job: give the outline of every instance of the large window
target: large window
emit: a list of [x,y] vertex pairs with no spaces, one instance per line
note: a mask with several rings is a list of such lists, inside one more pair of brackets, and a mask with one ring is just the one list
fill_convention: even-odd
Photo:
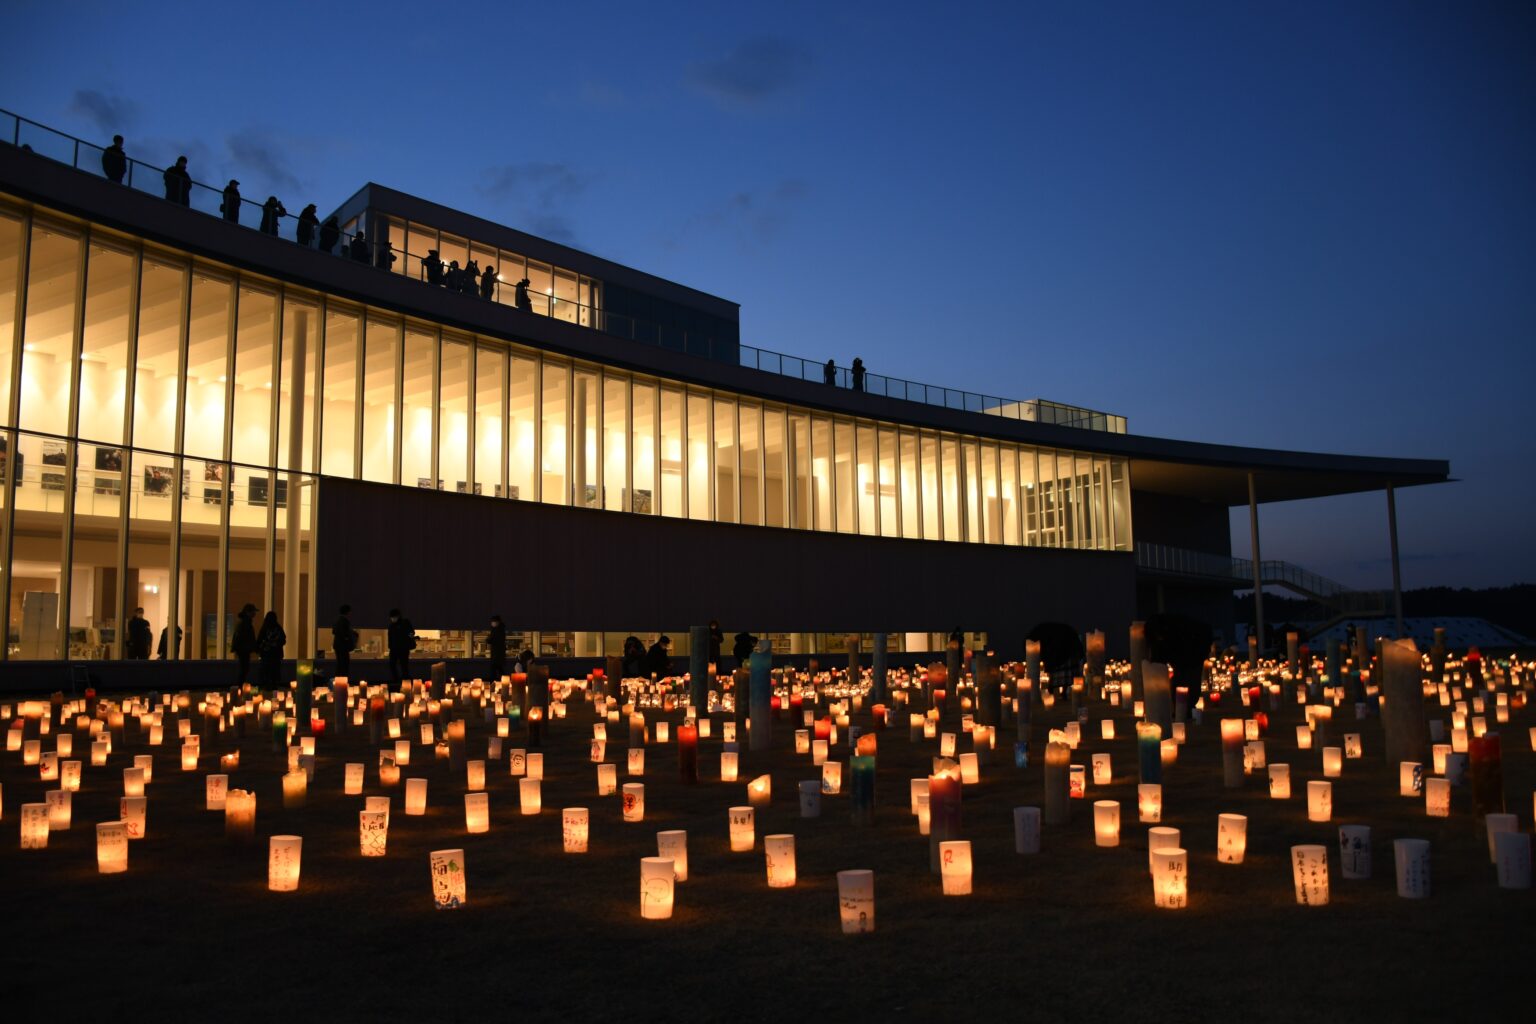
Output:
[[566,366],[545,362],[542,371],[541,433],[542,443],[541,465],[542,483],[541,500],[546,503],[565,505],[569,503],[567,488],[568,474],[567,425],[568,393],[571,373]]
[[[84,336],[80,360],[78,437],[111,444],[124,443],[124,402],[127,391],[127,362],[130,337],[130,310],[137,288],[135,260],[132,254],[93,243],[89,251]],[[218,438],[222,444],[222,394],[221,390]],[[218,354],[221,366],[224,354],[222,346]],[[4,232],[5,222],[0,219],[0,232]],[[8,365],[2,374],[8,376]]]
[[400,481],[403,485],[430,488],[442,488],[442,474],[433,475],[434,425],[435,357],[437,353],[437,339],[431,334],[407,325],[404,338],[404,357],[402,377],[402,399],[401,474]]
[[736,442],[736,402],[718,399],[714,404],[714,436],[716,499],[716,520],[722,522],[738,522],[738,485],[737,462],[739,451]]
[[626,509],[625,486],[629,432],[627,403],[628,389],[626,380],[605,375],[603,382],[602,437],[602,507],[613,512]]
[[357,438],[357,403],[359,323],[356,313],[332,308],[327,311],[324,350],[321,418],[322,448],[320,472],[334,476],[351,477],[355,471],[354,445]]
[[687,396],[688,493],[688,516],[693,519],[706,520],[713,518],[711,503],[711,472],[712,456],[710,438],[710,402],[707,396],[689,392]]
[[476,352],[476,384],[474,410],[475,430],[475,492],[501,497],[505,495],[505,468],[503,456],[506,392],[507,355],[504,351],[481,345]]
[[633,493],[627,497],[624,507],[628,511],[645,514],[658,513],[656,488],[657,470],[657,390],[654,385],[635,382],[632,387],[632,401],[633,407],[631,429],[632,473]]
[[660,388],[661,486],[661,513],[667,516],[681,518],[689,514],[686,502],[687,484],[685,475],[687,468],[685,452],[686,415],[684,397],[680,391],[667,388]]
[[461,493],[471,492],[468,468],[470,388],[470,345],[468,340],[444,335],[440,351],[440,375],[438,407],[438,474],[446,487]]
[[396,423],[400,342],[401,325],[369,318],[366,328],[366,343],[365,372],[363,384],[362,458],[363,476],[368,480],[390,483],[395,481]]
[[510,357],[509,414],[509,469],[508,496],[515,499],[532,500],[537,498],[538,434],[536,384],[538,365],[535,360],[514,354]]

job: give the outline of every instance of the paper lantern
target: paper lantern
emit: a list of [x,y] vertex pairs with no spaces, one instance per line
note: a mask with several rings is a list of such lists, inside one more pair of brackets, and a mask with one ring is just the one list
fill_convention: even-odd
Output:
[[1512,832],[1518,830],[1518,823],[1515,815],[1507,813],[1492,813],[1485,816],[1485,832],[1491,863],[1496,861],[1496,837],[1499,832]]
[[268,887],[271,892],[289,892],[297,890],[300,876],[302,845],[302,837],[290,835],[275,835],[270,838],[269,849],[269,870]]
[[388,830],[388,811],[378,810],[364,810],[359,812],[359,830],[360,852],[363,857],[382,857],[386,855]]
[[1243,784],[1243,764],[1242,751],[1245,735],[1245,728],[1242,720],[1234,718],[1221,719],[1220,730],[1223,764],[1223,779],[1225,788],[1241,788]]
[[917,816],[920,835],[927,836],[931,834],[931,791],[926,790],[918,796]]
[[519,778],[519,789],[520,811],[524,816],[541,814],[542,804],[542,796],[541,792],[542,780],[530,777]]
[[599,796],[613,795],[617,788],[617,769],[615,764],[599,764],[597,768],[597,792]]
[[1159,746],[1160,761],[1163,766],[1173,765],[1177,760],[1179,747],[1177,741],[1171,738],[1161,739]]
[[91,750],[91,764],[94,766],[104,766],[107,762],[108,756],[110,749],[110,742],[106,739],[98,739],[92,743]]
[[1308,820],[1316,822],[1325,822],[1331,820],[1332,808],[1332,800],[1331,783],[1324,780],[1312,780],[1307,783],[1308,805]]
[[819,817],[821,812],[821,795],[824,785],[824,780],[806,780],[798,783],[798,790],[800,805],[801,817],[808,818]]
[[346,763],[344,773],[344,795],[361,795],[363,787],[365,767],[363,763]]
[[1101,739],[1106,740],[1111,740],[1115,739],[1115,724],[1114,720],[1106,718],[1101,721]]
[[411,743],[407,740],[397,740],[394,745],[394,760],[395,764],[402,767],[409,766],[411,755]]
[[136,840],[144,838],[147,833],[147,798],[141,797],[123,797],[119,799],[119,819],[125,822],[129,839]]
[[1245,856],[1247,819],[1245,815],[1233,813],[1220,813],[1218,818],[1217,853],[1219,863],[1242,864]]
[[1068,794],[1070,799],[1086,799],[1087,777],[1085,765],[1073,764],[1069,766],[1069,778]]
[[484,792],[465,793],[465,809],[466,831],[471,834],[485,833],[489,831],[489,815],[488,794]]
[[1119,846],[1120,820],[1120,805],[1118,801],[1110,800],[1099,800],[1094,802],[1095,844],[1100,847],[1115,847]]
[[767,883],[770,888],[780,888],[793,887],[796,883],[795,837],[791,834],[775,834],[765,836],[765,856],[767,876]]
[[23,766],[35,766],[40,764],[41,756],[41,741],[34,739],[24,740],[22,748],[23,752]]
[[56,737],[55,744],[55,748],[57,756],[61,761],[71,757],[73,750],[73,736],[69,733],[61,733]]
[[466,767],[468,791],[477,792],[485,790],[485,760],[469,760]]
[[956,750],[956,734],[952,732],[944,732],[940,738],[940,756],[954,759]]
[[827,759],[829,751],[829,744],[827,740],[823,739],[816,739],[812,741],[812,754],[813,766],[821,766]]
[[122,873],[127,871],[129,846],[125,822],[117,821],[96,824],[98,872],[102,874]]
[[227,791],[225,804],[225,836],[237,841],[248,842],[254,838],[254,832],[256,809],[256,795],[251,792],[238,789]]
[[1351,759],[1357,759],[1362,757],[1362,746],[1360,734],[1354,733],[1346,733],[1344,736],[1344,757]]
[[1447,758],[1452,752],[1449,744],[1433,744],[1431,748],[1432,756],[1432,770],[1435,775],[1445,775],[1447,768]]
[[123,795],[130,796],[144,796],[145,783],[144,774],[141,768],[136,767],[123,769]]
[[529,752],[526,756],[525,777],[534,780],[542,780],[544,776],[544,755],[539,752]]
[[464,851],[460,849],[431,851],[429,858],[434,904],[437,910],[462,907],[467,901],[467,890],[464,861]]
[[1497,881],[1500,888],[1522,890],[1532,888],[1532,847],[1530,834],[1511,830],[1501,831],[1491,836],[1495,841],[1495,859]]
[[606,757],[606,741],[602,739],[591,739],[589,746],[589,760],[593,763],[602,763]]
[[1165,909],[1182,909],[1188,906],[1188,855],[1184,849],[1175,846],[1150,849],[1151,868],[1155,907]]
[[641,858],[640,898],[642,918],[651,920],[671,918],[675,895],[675,878],[673,862],[668,858],[658,856]]
[[52,750],[41,754],[39,765],[40,769],[39,775],[41,781],[57,781],[58,773],[58,754]]
[[1409,797],[1417,797],[1422,790],[1423,784],[1423,767],[1420,762],[1410,761],[1399,762],[1399,790],[1400,796]]
[[[1314,906],[1323,906],[1329,903],[1329,884],[1327,858],[1327,847],[1320,845],[1298,845],[1291,847],[1291,855],[1296,901],[1299,905]],[[1309,786],[1319,784],[1309,782]]]
[[1269,786],[1269,792],[1271,799],[1283,800],[1291,798],[1291,786],[1289,768],[1288,764],[1273,764],[1268,766]]
[[722,782],[737,782],[739,754],[735,751],[726,751],[721,754],[720,765],[720,776]]
[[747,795],[748,803],[753,806],[765,806],[770,803],[772,786],[771,777],[765,774],[754,778],[747,786]]
[[640,783],[627,783],[623,785],[622,796],[622,819],[626,822],[638,822],[643,820],[645,808],[645,792],[644,785]]
[[835,761],[827,761],[822,764],[822,773],[821,790],[823,794],[835,795],[841,792],[842,784],[842,763]]
[[797,754],[802,755],[810,752],[811,744],[811,740],[809,730],[805,729],[799,729],[794,732],[795,752]]
[[[283,795],[283,805],[285,809],[297,808],[305,806],[307,791],[307,775],[302,771],[289,771],[282,776]],[[424,798],[425,780],[411,780],[421,782]]]
[[1422,899],[1429,897],[1431,884],[1429,855],[1431,846],[1426,839],[1398,839],[1393,842],[1398,897],[1413,899]]
[[645,751],[639,748],[633,748],[627,751],[627,774],[632,777],[644,777]]
[[82,772],[82,763],[78,760],[66,760],[61,763],[60,770],[60,780],[61,788],[70,792],[79,791]]
[[1152,853],[1160,849],[1179,848],[1181,843],[1181,831],[1177,828],[1162,826],[1156,826],[1148,829],[1149,872],[1153,865]]
[[419,816],[424,815],[426,811],[428,780],[420,778],[406,779],[405,804],[405,813],[410,816]]
[[1449,817],[1451,800],[1451,784],[1449,780],[1444,778],[1430,778],[1425,781],[1425,789],[1426,815],[1433,817]]
[[978,755],[973,752],[959,754],[959,764],[962,784],[973,785],[979,782],[979,770]]
[[46,803],[29,803],[22,805],[21,811],[20,834],[22,849],[43,849],[47,846],[49,830],[48,808]]
[[68,791],[58,789],[45,792],[45,804],[48,809],[49,828],[52,832],[69,830],[72,820],[72,794]]
[[1467,728],[1462,727],[1457,727],[1452,729],[1451,740],[1452,753],[1467,753],[1469,748],[1469,740]]
[[1342,825],[1339,830],[1339,838],[1341,861],[1341,874],[1344,879],[1370,879],[1372,872],[1371,841],[1371,831],[1368,825]]
[[1112,768],[1111,755],[1107,753],[1097,753],[1092,755],[1091,761],[1093,784],[1097,786],[1106,786],[1112,783]]
[[1296,728],[1297,749],[1311,749],[1313,737],[1312,728],[1308,725],[1298,725]]
[[571,854],[586,853],[588,849],[590,815],[588,808],[579,807],[575,808],[564,808],[561,813],[562,840],[564,852]]
[[1139,821],[1143,823],[1157,823],[1161,821],[1163,799],[1162,794],[1162,787],[1160,783],[1142,783],[1137,786]]
[[734,852],[744,852],[752,850],[755,845],[755,814],[752,806],[737,806],[729,808],[728,815],[730,850]]
[[972,891],[972,855],[970,842],[965,840],[950,840],[939,843],[940,868],[942,891],[944,895],[970,895]]
[[860,934],[872,932],[875,926],[874,884],[872,870],[861,869],[837,871],[840,924],[844,934]]
[[1023,855],[1039,854],[1041,846],[1041,811],[1039,807],[1032,806],[1014,807],[1014,832],[1016,853]]

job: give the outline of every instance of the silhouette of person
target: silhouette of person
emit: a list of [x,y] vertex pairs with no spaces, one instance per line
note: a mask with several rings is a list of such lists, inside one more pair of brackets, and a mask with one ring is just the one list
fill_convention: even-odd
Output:
[[852,389],[858,391],[864,390],[865,372],[864,366],[861,358],[856,357],[853,361],[852,366]]
[[165,187],[165,198],[184,206],[190,206],[191,177],[187,169],[187,157],[181,155],[174,164],[166,169],[163,175]]
[[350,677],[350,654],[357,647],[358,635],[352,626],[349,617],[351,609],[350,605],[342,604],[339,610],[338,618],[331,628],[336,666],[335,675],[341,677]]
[[396,260],[396,256],[387,242],[381,242],[375,260],[376,267],[389,271]]
[[369,246],[364,230],[359,230],[352,239],[349,246],[349,254],[353,260],[366,264],[369,260],[368,251]]
[[461,290],[461,278],[462,272],[456,259],[449,263],[445,276],[445,284],[448,290],[456,292]]
[[123,136],[115,135],[111,146],[103,150],[101,161],[104,175],[115,183],[122,184],[127,170],[127,160],[123,145]]
[[318,246],[320,250],[329,253],[334,253],[335,249],[340,237],[340,231],[336,215],[331,215],[320,225]]
[[241,203],[238,180],[231,179],[223,191],[220,209],[225,220],[232,223],[238,223]]
[[126,632],[127,636],[126,653],[127,658],[137,660],[149,660],[152,640],[152,630],[146,618],[142,607],[136,607],[128,623]]
[[269,610],[265,615],[257,635],[256,648],[259,658],[259,679],[263,689],[277,689],[281,682],[281,671],[286,635],[274,610]]
[[466,266],[460,280],[460,291],[472,296],[476,291],[480,275],[480,270],[476,260],[471,259]]
[[252,654],[257,650],[257,637],[253,621],[257,608],[252,604],[246,603],[239,612],[231,643],[231,650],[237,657],[237,686],[243,686],[248,680]]
[[529,279],[525,277],[518,282],[516,286],[515,297],[515,305],[517,309],[528,311],[532,310],[531,302],[528,291]]
[[274,196],[269,196],[268,200],[263,204],[260,226],[261,232],[269,235],[277,236],[280,218],[286,215],[286,210],[281,202]]
[[426,257],[421,261],[426,275],[426,279],[429,284],[440,285],[444,284],[444,265],[439,256],[438,249],[429,249]]
[[498,614],[491,617],[491,626],[487,640],[490,661],[489,676],[492,681],[498,680],[505,672],[506,650],[506,631],[502,617]]
[[480,278],[479,285],[480,294],[483,299],[489,300],[493,298],[496,281],[496,268],[492,266],[487,266]]
[[397,685],[409,676],[409,653],[418,646],[414,629],[409,619],[403,617],[398,609],[390,609],[387,636],[389,671]]
[[824,370],[824,382],[828,385],[836,385],[836,368],[834,360],[829,359],[825,365]]
[[316,229],[319,223],[317,216],[315,204],[308,204],[301,213],[299,217],[296,232],[296,240],[298,244],[307,248],[313,244]]

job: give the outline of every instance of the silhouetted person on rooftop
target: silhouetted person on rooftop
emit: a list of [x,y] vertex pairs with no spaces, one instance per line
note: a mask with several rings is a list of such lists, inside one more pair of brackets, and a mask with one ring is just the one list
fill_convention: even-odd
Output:
[[312,245],[319,222],[314,204],[308,204],[300,214],[296,230],[296,240],[298,244],[307,248]]
[[517,309],[528,311],[532,310],[531,302],[528,291],[529,279],[525,277],[518,282],[516,286],[515,297],[515,305]]
[[349,246],[349,254],[353,260],[365,264],[369,262],[369,245],[364,231],[359,230],[352,239]]
[[280,219],[288,213],[282,203],[274,196],[269,196],[268,200],[263,204],[260,229],[263,233],[274,236],[278,235]]
[[220,209],[224,219],[231,223],[238,223],[241,204],[238,180],[231,179],[223,191]]
[[333,253],[340,237],[340,231],[336,215],[331,215],[320,225],[319,234],[319,249],[328,253]]
[[864,366],[861,358],[856,357],[853,361],[852,366],[852,389],[858,391],[864,390],[865,372]]
[[122,144],[124,138],[120,135],[115,135],[111,146],[103,150],[101,161],[104,175],[115,183],[122,184],[127,170],[127,159]]
[[477,261],[471,259],[466,266],[460,282],[460,292],[469,295],[475,294],[479,283],[480,271]]
[[836,385],[836,368],[834,360],[829,359],[825,365],[824,370],[824,382],[828,385]]
[[427,283],[435,285],[442,285],[444,278],[444,266],[437,249],[429,249],[427,255],[422,261]]
[[184,206],[190,206],[190,192],[192,180],[187,168],[187,157],[181,155],[174,164],[166,169],[163,175],[166,199]]
[[397,259],[391,248],[387,243],[381,242],[376,257],[375,264],[379,269],[390,270],[393,264]]
[[481,297],[489,301],[493,298],[496,281],[496,267],[487,266],[480,278],[479,287]]
[[456,292],[461,290],[461,281],[462,271],[456,259],[449,263],[447,270],[444,272],[444,282],[448,290]]

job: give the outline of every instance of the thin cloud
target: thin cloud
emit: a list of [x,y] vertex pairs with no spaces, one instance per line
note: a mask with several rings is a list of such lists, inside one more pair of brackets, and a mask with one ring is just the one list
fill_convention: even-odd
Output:
[[73,94],[69,108],[70,113],[86,118],[106,137],[122,133],[130,128],[137,118],[137,107],[134,102],[122,96],[112,95],[93,89],[81,89]]
[[705,93],[729,102],[756,103],[791,88],[803,78],[815,63],[811,52],[796,42],[782,37],[764,36],[744,40],[723,56],[693,63],[689,75],[692,84]]
[[665,247],[675,249],[681,244],[685,236],[698,232],[714,235],[735,235],[743,245],[767,244],[794,218],[800,204],[811,192],[809,184],[801,179],[791,178],[782,180],[764,189],[738,191],[684,221],[674,234],[662,241]]
[[253,184],[291,194],[301,191],[302,185],[297,175],[292,171],[286,142],[273,132],[256,128],[247,128],[225,138],[231,166],[239,169],[235,176],[244,181],[247,175]]
[[529,161],[495,166],[486,170],[476,190],[482,196],[511,208],[532,233],[569,244],[574,244],[575,233],[568,211],[587,190],[593,180],[590,176],[564,162]]

